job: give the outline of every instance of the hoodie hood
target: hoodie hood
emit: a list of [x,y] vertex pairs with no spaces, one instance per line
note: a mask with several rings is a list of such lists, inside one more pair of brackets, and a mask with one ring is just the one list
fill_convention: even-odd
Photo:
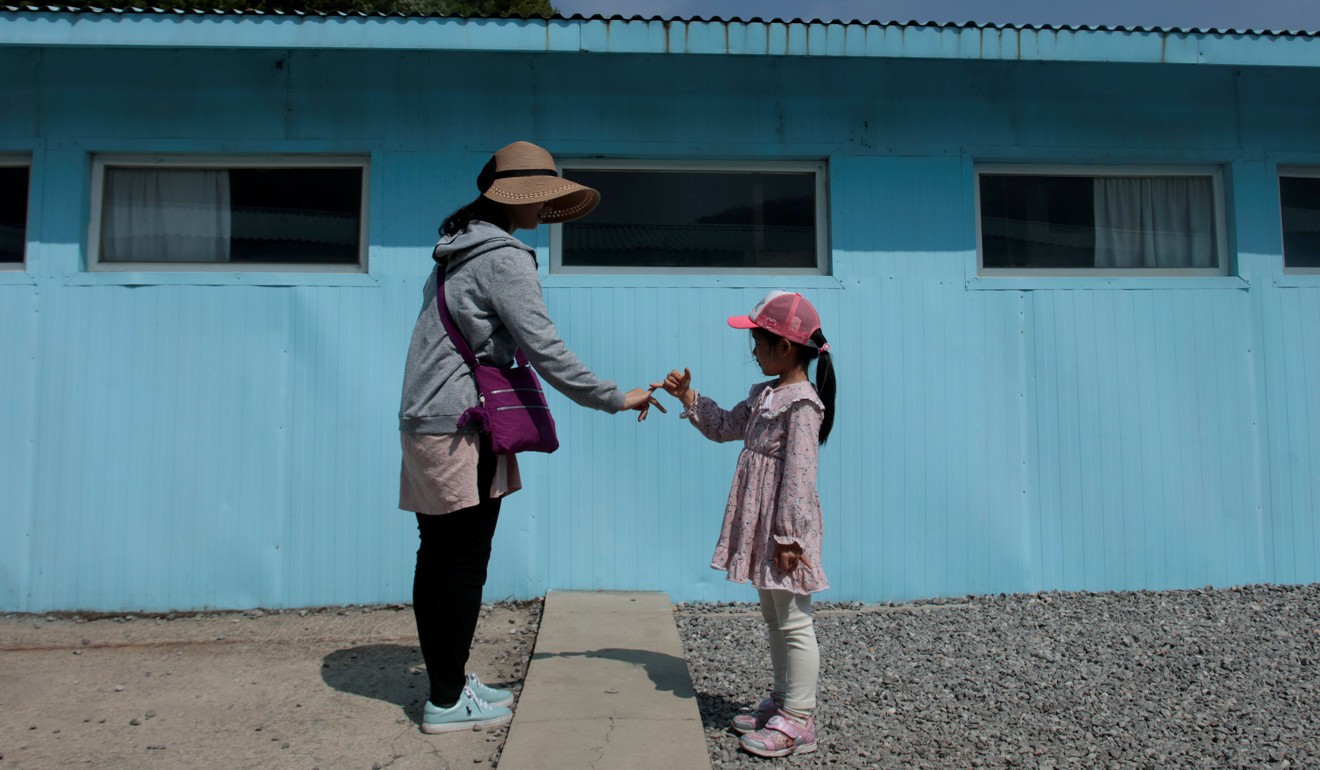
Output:
[[524,251],[530,255],[535,265],[535,250],[495,225],[479,220],[474,220],[465,228],[456,234],[443,236],[437,244],[433,252],[433,259],[438,263],[447,264],[449,270],[475,257],[500,248],[513,247]]

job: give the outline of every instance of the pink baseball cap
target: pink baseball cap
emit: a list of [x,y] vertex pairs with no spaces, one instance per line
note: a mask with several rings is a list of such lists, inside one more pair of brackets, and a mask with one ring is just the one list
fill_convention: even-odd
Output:
[[801,294],[783,291],[772,291],[755,306],[749,314],[728,317],[728,324],[734,328],[744,329],[761,328],[796,343],[815,347],[810,337],[821,328],[818,312]]

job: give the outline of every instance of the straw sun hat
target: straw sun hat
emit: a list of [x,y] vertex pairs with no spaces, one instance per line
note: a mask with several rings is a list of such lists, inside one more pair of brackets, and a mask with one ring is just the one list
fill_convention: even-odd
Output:
[[584,216],[594,209],[600,200],[600,194],[596,190],[560,177],[554,160],[547,150],[529,142],[519,141],[502,148],[494,154],[478,176],[477,187],[485,198],[504,204],[517,205],[545,201],[546,205],[540,216],[540,221],[549,223],[570,221]]

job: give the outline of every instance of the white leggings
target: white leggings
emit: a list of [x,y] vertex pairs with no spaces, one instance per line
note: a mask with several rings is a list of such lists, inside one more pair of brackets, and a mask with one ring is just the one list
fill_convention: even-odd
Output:
[[773,691],[781,696],[784,707],[795,712],[809,713],[815,708],[819,661],[819,654],[812,616],[811,596],[780,590],[758,590],[762,614],[767,624],[773,673]]

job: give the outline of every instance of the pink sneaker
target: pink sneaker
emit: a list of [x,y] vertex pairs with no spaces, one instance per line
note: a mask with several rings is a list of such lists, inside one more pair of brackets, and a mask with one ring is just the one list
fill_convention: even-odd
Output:
[[805,725],[801,725],[781,712],[771,717],[763,729],[745,735],[740,738],[742,748],[752,754],[763,757],[779,757],[816,751],[817,744],[813,718],[809,717]]
[[764,728],[772,716],[777,713],[782,704],[775,699],[773,693],[764,698],[754,709],[744,709],[731,720],[732,729],[741,735],[749,733]]

